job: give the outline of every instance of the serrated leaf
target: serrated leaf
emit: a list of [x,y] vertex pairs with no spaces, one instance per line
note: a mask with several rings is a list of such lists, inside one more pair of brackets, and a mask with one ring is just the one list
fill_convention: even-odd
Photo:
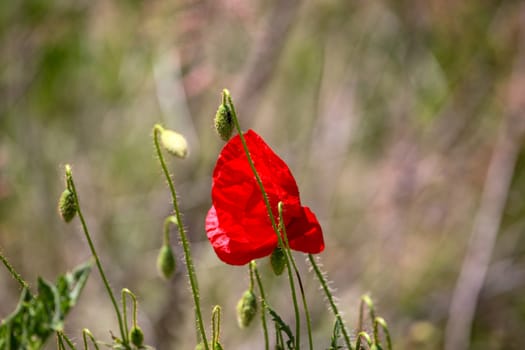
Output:
[[92,264],[84,264],[72,272],[58,278],[55,286],[39,277],[37,286],[38,294],[32,297],[29,292],[24,289],[21,294],[19,303],[13,313],[3,320],[0,326],[0,349],[13,350],[17,349],[36,350],[41,348],[49,336],[57,330],[61,330],[66,314],[76,302],[82,289],[86,283]]
[[293,350],[294,349],[295,339],[293,334],[290,328],[282,319],[277,313],[276,311],[271,308],[268,304],[264,303],[264,306],[268,311],[273,320],[277,326],[278,330],[283,332],[287,335],[288,339],[286,342],[286,344],[289,350]]

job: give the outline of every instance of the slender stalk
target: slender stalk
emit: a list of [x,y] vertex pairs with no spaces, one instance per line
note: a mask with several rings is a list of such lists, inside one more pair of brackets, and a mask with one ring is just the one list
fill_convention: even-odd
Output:
[[309,350],[313,350],[312,330],[309,309],[307,304],[303,286],[301,278],[290,248],[287,236],[286,228],[284,224],[283,211],[283,202],[279,202],[278,205],[279,221],[279,225],[282,229],[283,237],[285,245],[285,250],[293,266],[298,282],[300,289],[307,326],[309,346]]
[[265,350],[269,350],[269,339],[267,326],[266,319],[266,311],[264,307],[264,303],[266,300],[265,294],[263,286],[255,261],[252,260],[252,262],[250,262],[250,266],[254,265],[253,266],[252,268],[255,275],[258,288],[260,293],[261,303],[261,320],[265,342]]
[[86,328],[84,328],[82,332],[83,334],[84,349],[87,350],[88,350],[87,336],[88,337],[89,337],[93,344],[96,350],[99,350],[99,347],[92,333]]
[[174,224],[178,226],[178,224],[176,218],[172,216],[169,216],[165,219],[164,224],[163,245],[170,245],[170,236],[169,225],[170,223]]
[[157,155],[168,184],[171,193],[173,206],[177,224],[183,248],[190,285],[194,301],[196,321],[199,330],[200,336],[206,350],[209,350],[209,346],[207,340],[200,305],[200,301],[198,284],[191,255],[190,245],[182,221],[173,180],[169,172],[159,144],[159,134],[164,129],[158,124],[154,126],[154,141]]
[[0,259],[7,269],[13,278],[19,283],[21,287],[27,290],[30,295],[31,295],[28,284],[21,276],[13,267],[8,261],[6,257],[0,252]]
[[60,350],[65,350],[65,345],[62,338],[60,333],[57,330],[56,334],[57,338],[57,348]]
[[375,324],[374,331],[375,333],[379,333],[378,332],[377,328],[379,324],[383,330],[383,332],[385,336],[387,344],[387,348],[388,350],[392,350],[392,344],[389,329],[388,329],[386,321],[381,317],[376,317],[375,319],[374,326]]
[[352,348],[349,336],[344,323],[333,296],[329,289],[328,285],[325,279],[312,254],[308,254],[309,261],[314,271],[318,278],[324,292],[328,300],[331,307],[333,313],[336,318],[341,324],[341,328],[346,345],[349,350],[353,349]]
[[127,300],[126,295],[129,295],[132,299],[133,303],[132,324],[133,327],[137,327],[137,300],[135,295],[129,289],[125,288],[123,288],[121,292],[122,306],[123,310],[124,326],[126,334],[128,334],[127,319]]
[[368,333],[362,331],[358,333],[357,338],[356,346],[356,350],[361,350],[361,339],[364,338],[370,348],[371,344],[372,346],[372,341]]
[[[261,179],[256,169],[240,126],[233,102],[230,94],[228,90],[224,88],[223,93],[223,102],[227,101],[232,114],[232,118],[241,141],[251,169],[255,177],[262,195],[271,223],[273,229],[277,236],[279,245],[285,247],[274,216],[272,211],[270,202]],[[294,282],[291,270],[291,264],[289,260],[289,256],[285,254],[286,259],[285,260],[287,268],[294,308],[296,323],[296,349],[300,350],[300,319]]]
[[212,346],[215,347],[219,341],[220,333],[221,312],[221,308],[218,304],[213,308],[212,315]]
[[283,349],[284,349],[284,340],[281,332],[276,323],[275,325],[276,343],[278,345]]
[[70,165],[66,165],[65,169],[66,171],[66,177],[67,185],[69,189],[74,195],[75,203],[80,221],[87,241],[93,256],[107,292],[110,298],[116,313],[118,319],[119,327],[122,339],[123,345],[127,348],[129,348],[128,341],[128,335],[124,331],[122,316],[116,300],[112,290],[107,279],[103,268],[100,260],[93,243],[88,229],[80,207],[78,196],[74,182]]
[[59,334],[59,339],[61,340],[62,344],[63,347],[64,345],[62,341],[64,339],[70,348],[71,349],[76,350],[76,348],[72,341],[68,338],[66,334],[61,331],[60,331],[56,333]]

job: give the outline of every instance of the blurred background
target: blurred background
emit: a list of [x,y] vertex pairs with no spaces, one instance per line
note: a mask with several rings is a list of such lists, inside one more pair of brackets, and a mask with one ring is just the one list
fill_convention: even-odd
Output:
[[[160,349],[194,349],[193,310],[179,244],[175,247],[179,264],[175,278],[167,283],[157,276],[155,261],[161,241],[163,219],[170,213],[169,193],[154,154],[151,128],[157,121],[186,135],[191,147],[189,159],[170,161],[191,241],[207,321],[215,304],[223,305],[222,343],[225,349],[263,349],[260,325],[241,331],[236,326],[235,304],[249,283],[247,267],[226,266],[217,259],[204,234],[204,217],[210,205],[211,172],[223,142],[214,134],[213,119],[224,86],[231,90],[244,129],[254,128],[289,165],[298,182],[304,204],[314,209],[324,228],[326,250],[319,256],[335,290],[350,330],[356,330],[360,295],[370,293],[390,327],[396,349],[525,349],[525,154],[522,150],[525,108],[525,3],[521,1],[382,0],[364,1],[244,1],[240,0],[194,1],[71,1],[24,0],[0,2],[0,247],[18,271],[34,286],[38,274],[51,280],[91,257],[77,219],[66,226],[56,214],[56,202],[63,188],[63,165],[71,163],[84,214],[115,291],[127,286],[139,296],[139,321],[146,334],[146,342]],[[80,343],[82,328],[88,327],[100,341],[119,331],[98,273],[94,270],[77,306],[68,317],[66,332]],[[328,348],[333,321],[317,282],[301,254],[297,255],[313,317],[315,349]],[[290,324],[294,322],[286,279],[273,277],[266,258],[258,262],[272,304]],[[17,304],[19,288],[3,268],[0,272],[0,318],[7,316]]]

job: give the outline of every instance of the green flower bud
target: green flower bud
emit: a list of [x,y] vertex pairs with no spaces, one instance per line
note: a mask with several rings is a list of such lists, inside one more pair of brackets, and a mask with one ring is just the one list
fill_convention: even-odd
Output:
[[129,337],[132,344],[138,347],[142,347],[144,339],[144,335],[143,332],[139,326],[136,326],[132,328],[131,329],[129,333]]
[[218,108],[214,121],[215,123],[215,128],[218,134],[224,141],[228,141],[232,134],[234,127],[233,119],[231,111],[227,105],[221,104]]
[[175,270],[176,266],[176,261],[171,246],[164,244],[161,248],[158,255],[157,260],[157,268],[160,275],[166,279],[169,279],[173,274]]
[[218,342],[216,344],[215,342],[214,350],[223,350],[223,349],[222,345]]
[[169,153],[177,157],[182,158],[186,158],[188,151],[188,146],[187,142],[185,138],[182,134],[176,132],[168,129],[163,129],[161,132],[161,142],[163,146],[167,151]]
[[75,217],[77,210],[74,195],[70,190],[66,188],[63,192],[59,200],[58,210],[61,216],[65,222],[69,222]]
[[277,276],[281,275],[284,270],[286,263],[286,258],[285,253],[283,249],[279,247],[277,247],[273,252],[270,257],[271,266],[273,271]]
[[248,327],[251,322],[256,314],[257,310],[257,302],[256,297],[251,290],[247,290],[239,301],[237,305],[237,317],[238,323],[240,328],[244,328]]

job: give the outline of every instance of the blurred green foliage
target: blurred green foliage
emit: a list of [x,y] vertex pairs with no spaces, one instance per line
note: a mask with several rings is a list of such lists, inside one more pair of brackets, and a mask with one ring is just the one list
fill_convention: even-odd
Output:
[[[370,291],[392,329],[395,346],[404,349],[441,349],[449,303],[479,203],[488,164],[502,119],[512,110],[510,95],[525,95],[524,79],[509,93],[509,85],[524,49],[523,3],[519,1],[349,1],[325,0],[300,3],[269,81],[252,92],[260,98],[240,119],[244,129],[254,127],[288,163],[298,180],[303,202],[318,214],[325,231],[327,250],[321,257],[336,287],[350,326],[356,323],[355,311],[361,294]],[[266,26],[273,8],[293,2],[191,1],[0,1],[0,245],[27,281],[41,274],[50,278],[90,257],[77,225],[65,226],[57,216],[55,204],[62,188],[63,163],[72,163],[77,178],[80,201],[115,288],[128,287],[142,297],[141,322],[148,342],[160,348],[191,348],[191,303],[181,271],[168,286],[156,276],[155,259],[162,240],[162,221],[169,212],[169,197],[154,157],[151,138],[151,126],[158,121],[186,135],[190,144],[189,159],[171,164],[193,246],[206,311],[218,302],[224,306],[222,343],[226,349],[242,348],[261,340],[256,330],[240,334],[235,325],[235,298],[246,288],[247,270],[222,265],[213,254],[203,233],[204,217],[209,206],[210,175],[222,142],[214,135],[213,120],[222,87],[229,87],[235,100],[252,56],[278,47],[258,47],[260,33],[280,25]],[[525,321],[525,268],[523,159],[520,155],[493,258],[479,302],[473,328],[471,349],[525,348],[522,332]],[[65,331],[73,334],[88,326],[98,338],[116,325],[97,278],[92,278]],[[314,342],[325,347],[334,323],[321,302],[310,311],[315,322]],[[288,323],[282,280],[272,280],[270,267],[260,263],[273,306]],[[18,290],[6,273],[0,273],[0,316],[5,317],[15,308]],[[310,300],[323,298],[313,277],[304,281]],[[180,247],[174,253],[180,259]]]

